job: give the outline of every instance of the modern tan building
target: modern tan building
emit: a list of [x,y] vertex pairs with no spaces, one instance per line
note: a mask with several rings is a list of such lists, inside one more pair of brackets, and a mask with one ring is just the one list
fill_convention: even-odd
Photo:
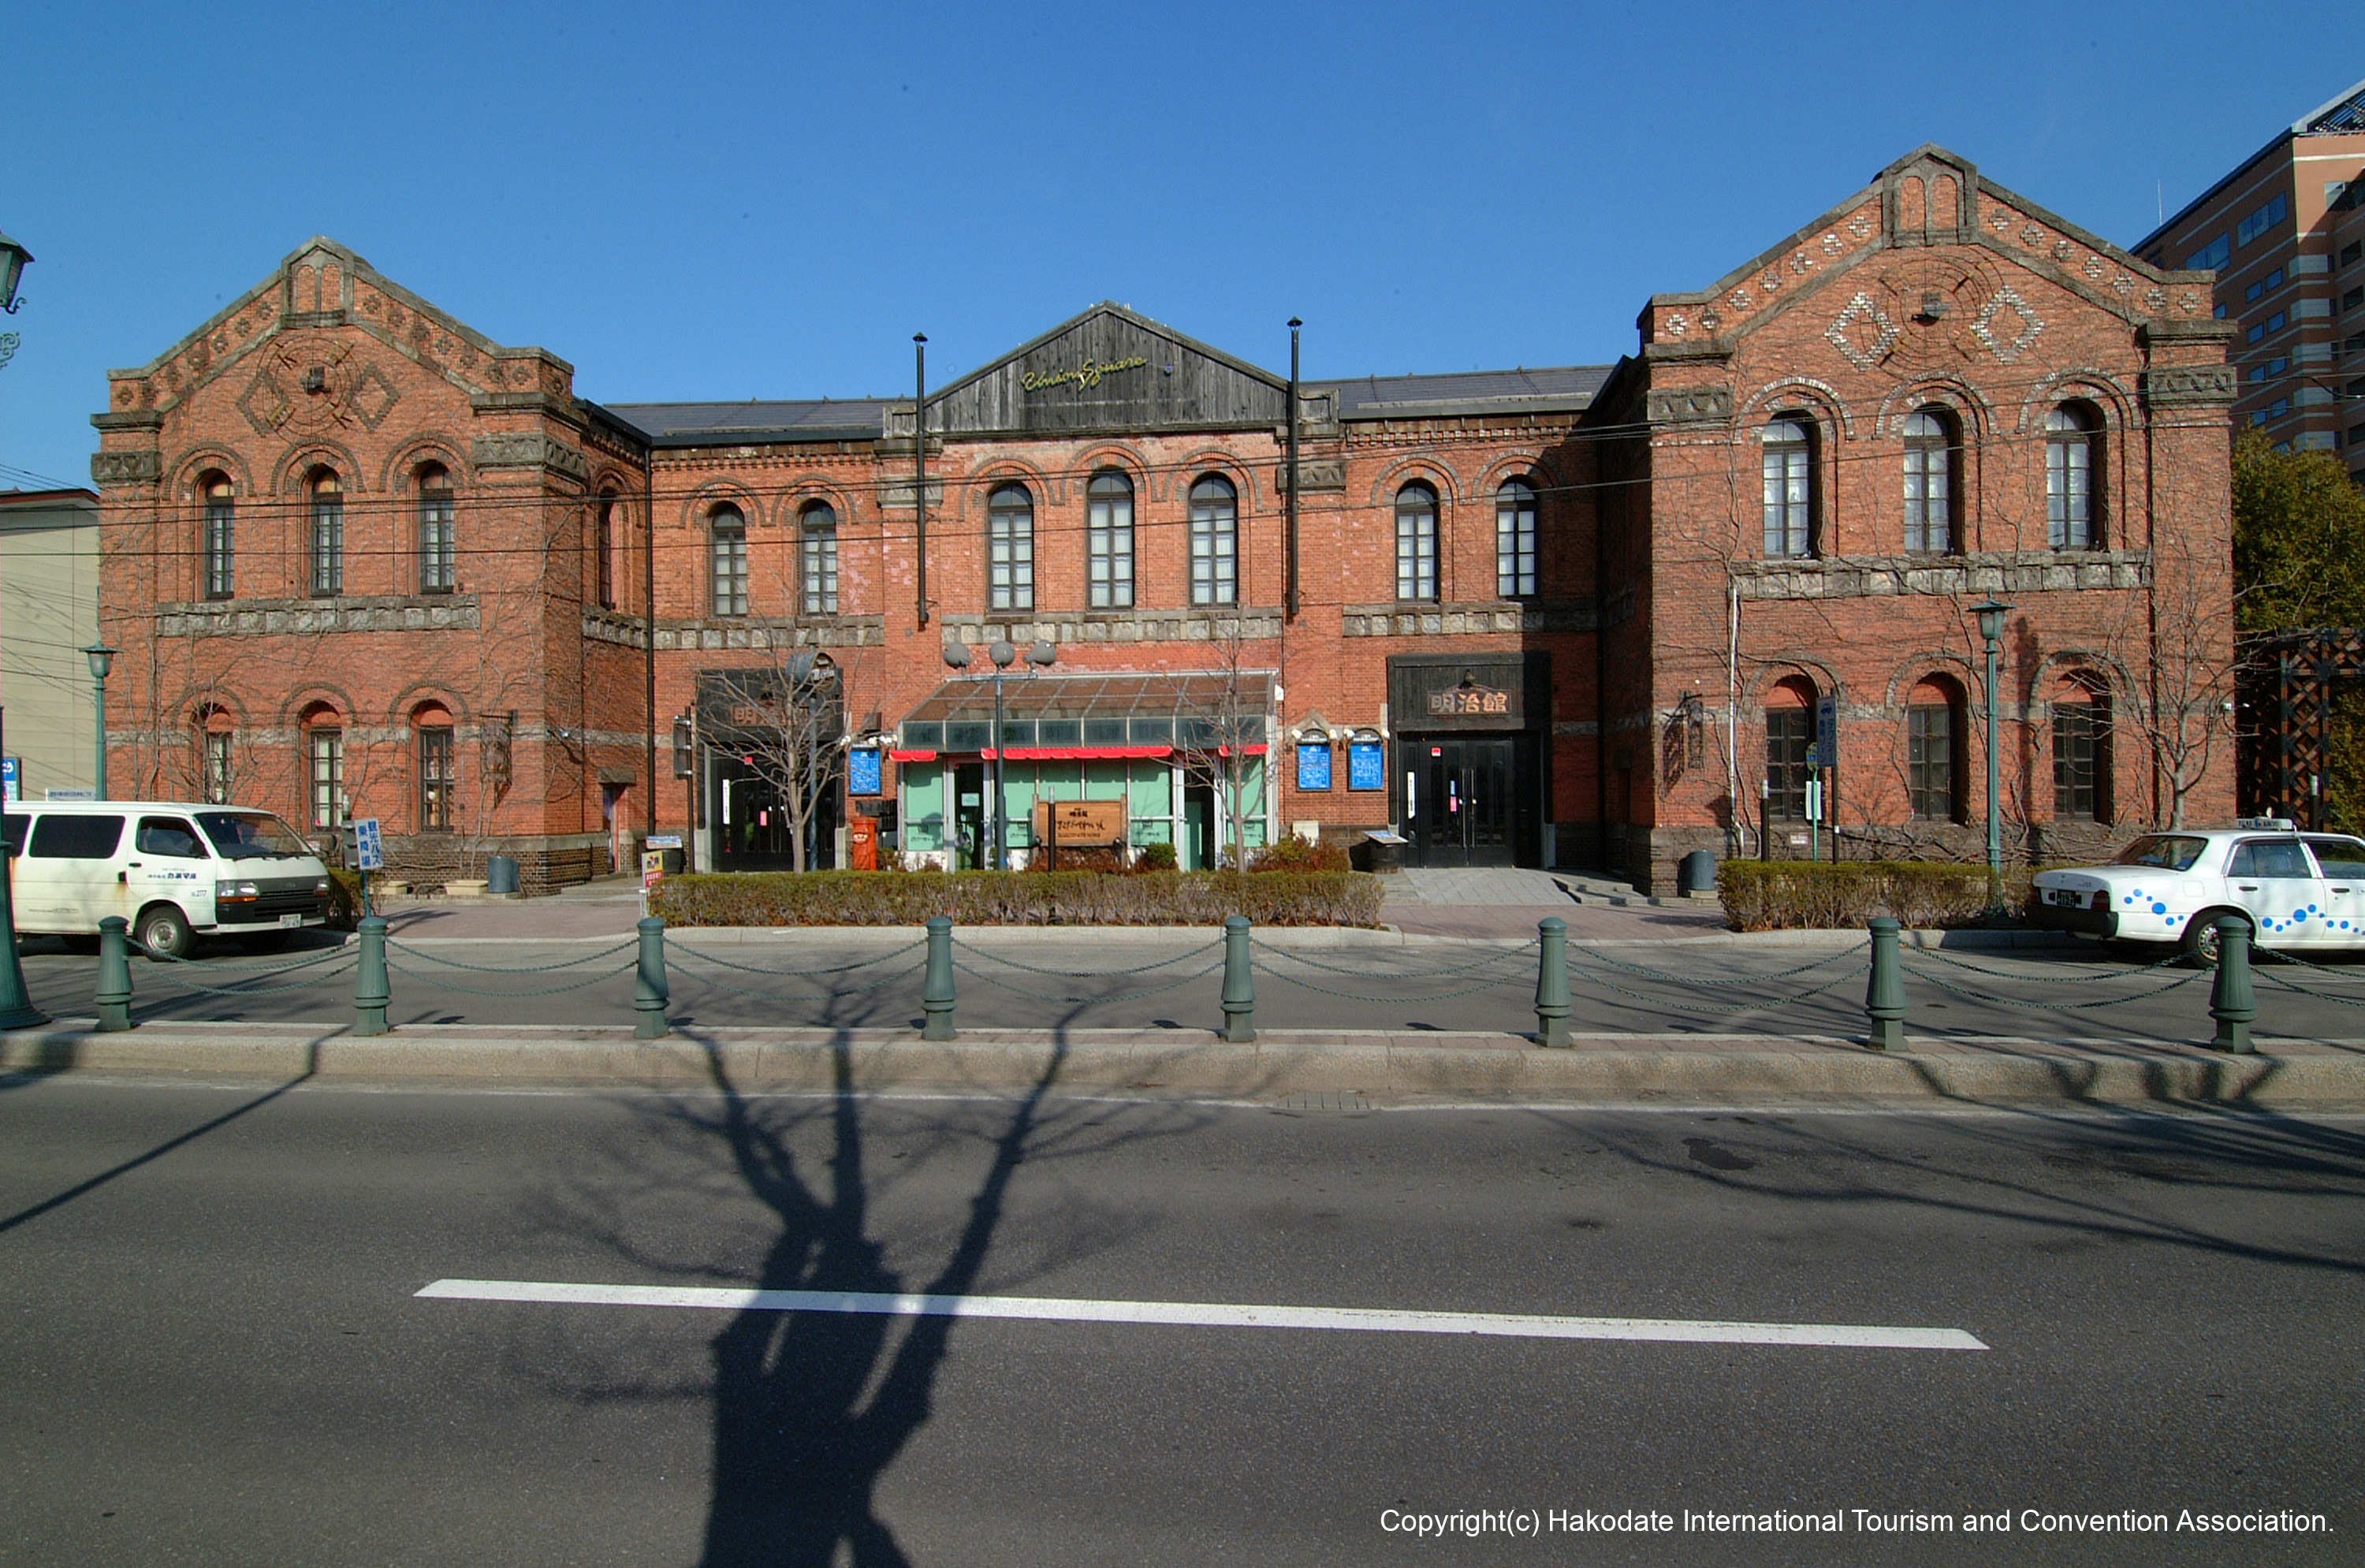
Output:
[[88,790],[95,784],[94,692],[84,649],[98,640],[98,497],[85,488],[36,491],[0,490],[0,708],[5,708],[5,753],[19,759],[21,797],[39,800],[51,790]]
[[2154,266],[2215,271],[2215,313],[2239,327],[2230,351],[2239,377],[2236,428],[2263,428],[2281,451],[2342,451],[2352,475],[2365,484],[2365,81],[2300,118],[2132,249]]

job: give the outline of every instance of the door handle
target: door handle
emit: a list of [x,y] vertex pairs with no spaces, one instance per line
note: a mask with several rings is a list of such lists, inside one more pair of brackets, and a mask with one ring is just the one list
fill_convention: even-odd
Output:
[[2253,884],[2251,885],[2237,885],[2237,890],[2246,891],[2255,891],[2259,890],[2257,885]]
[[2341,886],[2332,886],[2329,890],[2336,893],[2346,893],[2351,890],[2349,888]]

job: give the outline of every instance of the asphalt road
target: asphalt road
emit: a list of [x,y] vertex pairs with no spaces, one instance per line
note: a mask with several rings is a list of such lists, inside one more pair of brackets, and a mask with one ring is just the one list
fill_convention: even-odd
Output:
[[[1631,945],[1591,948],[1571,945],[1575,1027],[1582,1032],[1861,1034],[1866,959],[1863,951]],[[1910,1034],[2191,1042],[2210,1037],[2210,975],[2180,967],[2149,969],[2086,946],[2065,952],[1907,954]],[[1532,1031],[1535,971],[1532,945],[1435,943],[1401,946],[1257,950],[1257,1022],[1261,1027]],[[1160,942],[1047,933],[1030,941],[956,947],[958,1020],[974,1026],[1219,1027],[1222,1020],[1215,934]],[[917,1027],[922,982],[916,948],[879,932],[846,946],[819,932],[783,943],[729,944],[681,931],[668,944],[674,1018],[686,1024]],[[597,942],[428,943],[393,951],[391,1018],[398,1023],[624,1023],[632,1017],[631,954]],[[320,946],[265,958],[222,949],[187,967],[133,963],[138,1017],[342,1023],[352,1019],[353,970],[337,951]],[[2261,1037],[2365,1038],[2365,964],[2347,961],[2322,968],[2268,962],[2255,971]],[[57,1015],[90,1015],[96,962],[43,939],[21,960],[36,1002]],[[309,957],[329,961],[280,976],[231,966],[276,965]],[[187,982],[248,993],[219,995]]]
[[[2079,1562],[2356,1562],[2365,1552],[2364,1123],[2215,1115],[1867,1114],[1266,1107],[1061,1098],[878,1101],[166,1085],[20,1078],[0,1092],[0,1561],[33,1563],[678,1563]],[[1042,1298],[1395,1308],[1960,1328],[1985,1351],[1628,1342],[419,1299],[443,1278],[1006,1294]],[[1411,1539],[1385,1529],[1390,1511],[1484,1510],[1844,1511],[1842,1535]],[[2329,1536],[2217,1538],[2024,1532],[2023,1514],[2321,1512]],[[2004,1537],[1866,1534],[1852,1511],[2010,1515]]]

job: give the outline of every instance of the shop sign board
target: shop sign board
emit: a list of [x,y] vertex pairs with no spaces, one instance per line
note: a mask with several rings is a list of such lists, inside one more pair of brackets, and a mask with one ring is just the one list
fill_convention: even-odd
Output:
[[1034,814],[1034,834],[1037,843],[1078,847],[1123,845],[1126,834],[1126,802],[1120,800],[1071,801],[1037,801]]

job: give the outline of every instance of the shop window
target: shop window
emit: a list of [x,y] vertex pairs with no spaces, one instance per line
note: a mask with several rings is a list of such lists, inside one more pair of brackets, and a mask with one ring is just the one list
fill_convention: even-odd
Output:
[[989,608],[995,610],[1025,610],[1034,607],[1034,515],[1030,494],[1023,486],[1008,485],[994,489],[989,499]]
[[1814,544],[1816,487],[1814,483],[1812,426],[1801,419],[1782,419],[1766,425],[1761,432],[1763,491],[1763,553],[1769,557],[1803,557],[1810,554]]
[[2056,818],[2063,820],[2104,823],[2111,821],[2111,729],[2108,699],[2098,684],[2081,678],[2068,683],[2051,706]]
[[1093,475],[1088,488],[1088,598],[1092,609],[1127,609],[1135,603],[1134,529],[1134,489],[1127,476],[1111,470]]
[[1195,605],[1227,605],[1238,602],[1237,566],[1237,498],[1233,486],[1221,476],[1206,476],[1193,485],[1189,497],[1192,602]]
[[231,482],[223,475],[210,472],[200,480],[200,490],[204,499],[204,561],[205,596],[210,599],[228,599],[235,594],[235,492]]
[[1538,491],[1525,479],[1512,479],[1500,487],[1497,498],[1497,597],[1508,599],[1531,597],[1537,593]]
[[1395,499],[1397,599],[1410,601],[1436,601],[1440,597],[1438,565],[1438,494],[1425,483],[1405,485]]
[[725,504],[714,508],[710,520],[710,541],[712,614],[717,617],[737,617],[748,614],[748,551],[745,516],[735,506]]
[[310,553],[310,592],[316,596],[332,596],[343,593],[345,541],[342,490],[340,477],[330,470],[316,471],[309,483]]
[[2099,421],[2090,409],[2079,404],[2065,404],[2055,409],[2046,417],[2048,542],[2057,549],[2090,549],[2100,544],[2102,510],[2098,482]]
[[806,505],[800,513],[801,603],[804,613],[811,615],[834,615],[839,612],[839,547],[836,515],[826,502],[816,500]]
[[1945,554],[1953,548],[1957,442],[1950,418],[1941,410],[1924,409],[1914,413],[1906,420],[1904,451],[1905,550],[1914,553]]
[[448,471],[437,465],[422,466],[418,476],[418,540],[420,592],[429,594],[452,592],[456,585],[455,504]]

